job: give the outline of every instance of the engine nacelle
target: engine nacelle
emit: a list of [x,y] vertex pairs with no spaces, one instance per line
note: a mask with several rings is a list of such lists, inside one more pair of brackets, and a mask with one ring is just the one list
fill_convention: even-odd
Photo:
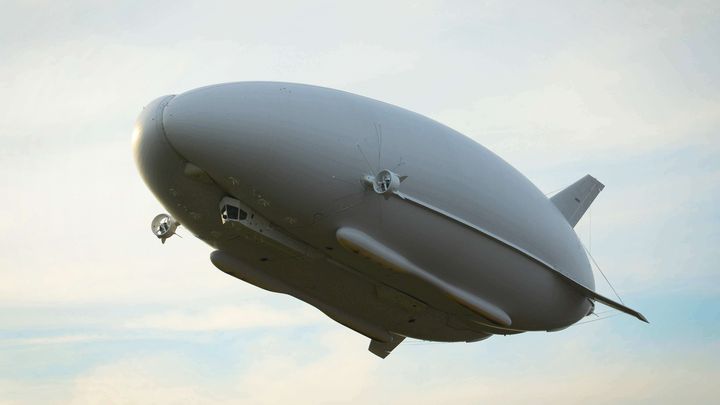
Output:
[[387,196],[398,191],[400,184],[407,176],[401,176],[389,170],[382,170],[375,176],[368,175],[364,177],[364,182],[373,189],[376,193]]
[[162,213],[158,215],[152,220],[151,225],[151,229],[154,235],[161,240],[164,245],[165,240],[174,235],[176,230],[180,223],[172,217],[167,214]]

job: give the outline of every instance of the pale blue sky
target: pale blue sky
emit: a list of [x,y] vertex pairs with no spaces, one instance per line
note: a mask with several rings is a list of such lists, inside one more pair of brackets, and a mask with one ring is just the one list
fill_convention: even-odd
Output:
[[[720,377],[720,85],[720,6],[716,1],[558,2],[452,1],[160,2],[31,1],[4,2],[0,16],[0,263],[0,403],[193,403],[197,402],[308,403],[478,403],[498,401],[513,403],[712,403],[720,393],[716,380]],[[134,118],[150,99],[208,84],[243,80],[282,80],[329,86],[376,98],[425,114],[467,134],[508,160],[545,191],[555,190],[590,172],[608,186],[576,229],[626,302],[650,318],[650,326],[624,315],[572,327],[562,332],[499,337],[472,344],[444,344],[408,340],[384,361],[367,352],[367,339],[327,319],[316,310],[293,299],[260,290],[217,271],[207,259],[211,249],[188,235],[161,245],[148,230],[151,217],[164,210],[141,182],[131,158],[130,139]],[[599,291],[612,294],[597,274]]]

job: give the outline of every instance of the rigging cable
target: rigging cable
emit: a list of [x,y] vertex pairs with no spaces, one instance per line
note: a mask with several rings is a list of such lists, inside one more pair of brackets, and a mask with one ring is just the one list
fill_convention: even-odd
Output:
[[579,325],[594,322],[601,320],[607,319],[613,317],[620,315],[620,313],[618,312],[616,312],[609,315],[601,317],[576,323],[576,324],[573,325]]
[[583,244],[583,247],[594,264],[600,272],[603,277],[614,293],[615,295],[624,306],[624,303],[622,299],[615,289],[598,264],[588,249]]
[[622,299],[615,289],[593,256],[591,252],[592,246],[592,207],[589,207],[588,212],[588,248],[584,244],[583,247],[592,261],[595,266],[599,271],[613,292],[620,302],[624,305],[624,303]]
[[544,193],[547,198],[550,198],[555,194],[565,189],[571,185],[572,183],[566,185],[565,186],[554,190],[546,193]]

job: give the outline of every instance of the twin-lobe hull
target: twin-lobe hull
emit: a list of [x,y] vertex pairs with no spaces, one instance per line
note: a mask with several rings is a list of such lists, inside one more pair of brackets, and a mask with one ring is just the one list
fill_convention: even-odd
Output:
[[[478,331],[506,333],[528,330],[551,330],[568,326],[587,314],[592,304],[551,270],[559,272],[589,288],[593,288],[592,272],[580,242],[563,216],[532,183],[496,155],[461,134],[420,115],[384,103],[340,91],[294,84],[249,82],[206,87],[166,99],[155,114],[162,120],[161,132],[180,160],[172,170],[183,170],[182,163],[190,162],[209,176],[211,185],[191,178],[146,181],[170,212],[195,234],[227,254],[241,259],[245,267],[263,269],[285,287],[284,291],[313,304],[344,324],[368,322],[394,333],[436,340],[471,340],[483,337]],[[241,236],[219,223],[217,204],[224,194],[240,200],[283,232],[313,250],[314,256],[301,258],[268,245],[253,246],[254,236]],[[390,170],[403,178],[398,194],[379,194],[364,180],[384,170]],[[345,228],[370,237],[376,247],[362,254],[338,233]],[[406,308],[393,316],[388,308],[413,307],[408,302],[426,307],[427,319]],[[186,179],[215,191],[198,191]],[[389,299],[382,289],[404,298]],[[410,263],[414,271],[391,263]],[[307,263],[330,263],[315,268]]]

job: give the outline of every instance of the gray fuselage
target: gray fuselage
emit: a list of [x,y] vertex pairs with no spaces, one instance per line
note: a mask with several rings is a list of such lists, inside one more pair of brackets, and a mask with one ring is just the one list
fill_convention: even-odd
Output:
[[[267,82],[242,82],[210,86],[155,100],[145,108],[138,119],[134,136],[134,156],[145,182],[172,216],[199,238],[215,248],[212,261],[225,272],[269,290],[291,294],[319,308],[335,320],[371,337],[386,332],[423,339],[446,341],[476,341],[491,334],[563,329],[590,313],[593,303],[560,279],[552,269],[591,289],[595,288],[590,264],[573,228],[545,195],[517,170],[477,142],[433,120],[401,108],[350,93],[307,85]],[[230,196],[270,223],[272,230],[301,248],[294,250],[267,238],[262,232],[222,223],[218,203]],[[386,169],[403,178],[396,195],[380,195],[364,180]]]

